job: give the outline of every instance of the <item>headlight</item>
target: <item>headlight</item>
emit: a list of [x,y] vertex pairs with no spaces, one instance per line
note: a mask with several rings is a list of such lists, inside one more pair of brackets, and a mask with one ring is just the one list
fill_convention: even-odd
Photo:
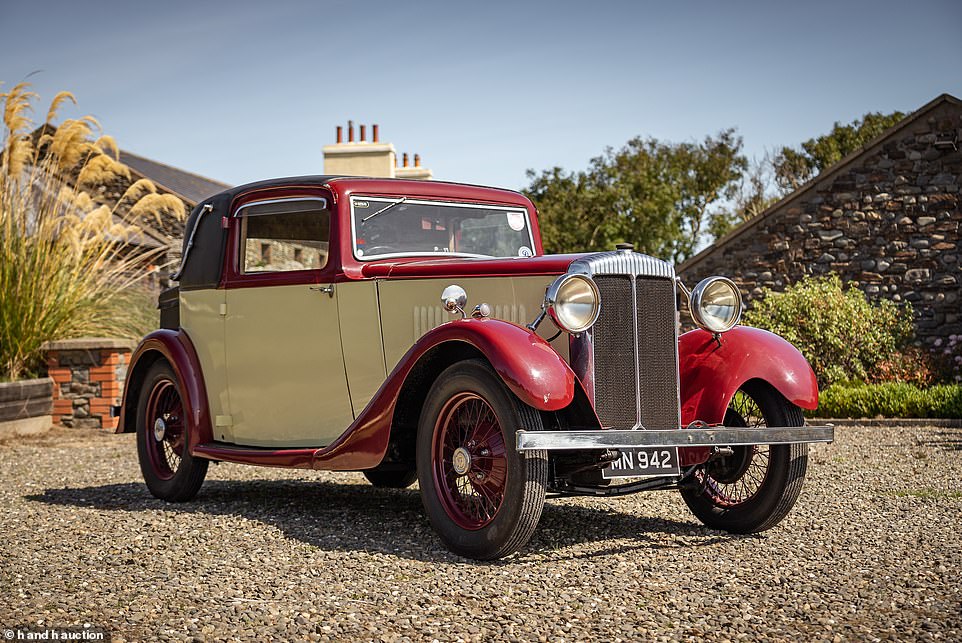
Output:
[[582,332],[591,327],[597,319],[600,311],[600,296],[596,285],[592,280],[582,275],[574,274],[566,274],[556,279],[548,288],[545,301],[545,307],[549,315],[557,326],[561,329],[574,334]]
[[691,315],[695,323],[702,328],[713,333],[723,333],[734,327],[740,319],[742,311],[742,302],[737,286],[729,279],[722,277],[709,277],[698,283],[692,291],[690,302]]

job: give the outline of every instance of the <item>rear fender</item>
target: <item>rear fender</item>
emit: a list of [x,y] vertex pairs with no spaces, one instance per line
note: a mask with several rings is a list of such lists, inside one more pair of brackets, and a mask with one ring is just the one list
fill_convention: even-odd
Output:
[[166,360],[172,367],[180,384],[185,406],[189,410],[188,421],[189,448],[192,453],[196,445],[212,441],[212,430],[207,395],[201,368],[191,341],[183,330],[161,329],[148,334],[141,342],[133,354],[127,375],[117,432],[134,432],[136,428],[136,414],[140,390],[147,372],[151,365],[160,359]]
[[807,361],[793,345],[771,332],[746,326],[739,326],[719,336],[717,341],[711,333],[703,330],[696,330],[683,334],[679,340],[679,357],[682,424],[686,426],[697,419],[711,424],[723,422],[728,405],[738,388],[750,380],[762,380],[776,389],[790,402],[804,409],[816,409],[818,402],[818,389],[815,375]]

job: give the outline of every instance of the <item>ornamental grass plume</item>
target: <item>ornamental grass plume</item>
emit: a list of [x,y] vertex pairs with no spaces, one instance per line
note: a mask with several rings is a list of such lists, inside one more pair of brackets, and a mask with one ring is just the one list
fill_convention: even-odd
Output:
[[136,336],[144,315],[140,284],[162,258],[166,249],[141,246],[143,218],[159,218],[165,211],[183,220],[185,212],[181,201],[171,195],[158,195],[153,184],[143,179],[132,184],[115,204],[103,202],[102,188],[130,177],[128,168],[119,162],[117,142],[105,135],[93,117],[65,120],[56,128],[51,125],[63,103],[76,102],[72,94],[62,91],[52,100],[44,126],[35,132],[31,113],[37,97],[24,82],[0,95],[3,105],[3,136],[0,151],[0,379],[12,380],[35,374],[40,366],[41,346],[46,341],[83,336]]

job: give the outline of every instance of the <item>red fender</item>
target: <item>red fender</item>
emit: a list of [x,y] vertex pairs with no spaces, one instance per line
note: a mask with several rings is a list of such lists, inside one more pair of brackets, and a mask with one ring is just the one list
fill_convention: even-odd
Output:
[[769,383],[792,403],[805,409],[816,409],[818,402],[818,388],[814,372],[804,357],[793,345],[771,332],[751,327],[738,326],[720,336],[720,344],[708,331],[696,330],[683,334],[679,340],[681,414],[683,426],[697,420],[720,424],[731,399],[739,387],[749,380],[760,379]]
[[137,424],[133,415],[136,411],[138,387],[132,390],[131,385],[138,382],[151,363],[161,356],[171,365],[180,384],[185,406],[190,410],[188,420],[191,452],[197,445],[212,441],[212,428],[207,395],[202,371],[193,344],[183,330],[160,329],[148,334],[141,342],[133,354],[128,371],[117,432],[133,432]]
[[525,403],[540,410],[553,411],[563,409],[572,402],[575,392],[575,376],[570,367],[545,340],[531,331],[502,320],[469,318],[445,323],[422,336],[403,357],[373,398],[348,430],[334,443],[313,453],[312,468],[339,470],[369,469],[380,463],[388,446],[390,430],[399,393],[408,375],[426,353],[443,343],[462,342],[473,346],[485,356],[510,390]]

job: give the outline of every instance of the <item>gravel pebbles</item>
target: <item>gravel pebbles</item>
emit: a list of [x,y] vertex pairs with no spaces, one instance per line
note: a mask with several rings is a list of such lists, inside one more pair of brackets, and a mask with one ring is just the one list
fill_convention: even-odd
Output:
[[960,640],[962,636],[962,429],[925,427],[898,428],[858,427],[839,430],[836,444],[812,446],[808,479],[797,508],[777,528],[756,536],[734,536],[700,527],[676,492],[657,492],[616,499],[549,499],[538,531],[526,550],[498,563],[478,564],[451,555],[439,544],[422,512],[417,490],[374,490],[360,474],[292,471],[227,465],[213,466],[197,500],[175,506],[151,498],[139,477],[134,437],[71,429],[0,444],[0,626],[78,626],[86,622],[109,630],[114,640],[479,640]]

